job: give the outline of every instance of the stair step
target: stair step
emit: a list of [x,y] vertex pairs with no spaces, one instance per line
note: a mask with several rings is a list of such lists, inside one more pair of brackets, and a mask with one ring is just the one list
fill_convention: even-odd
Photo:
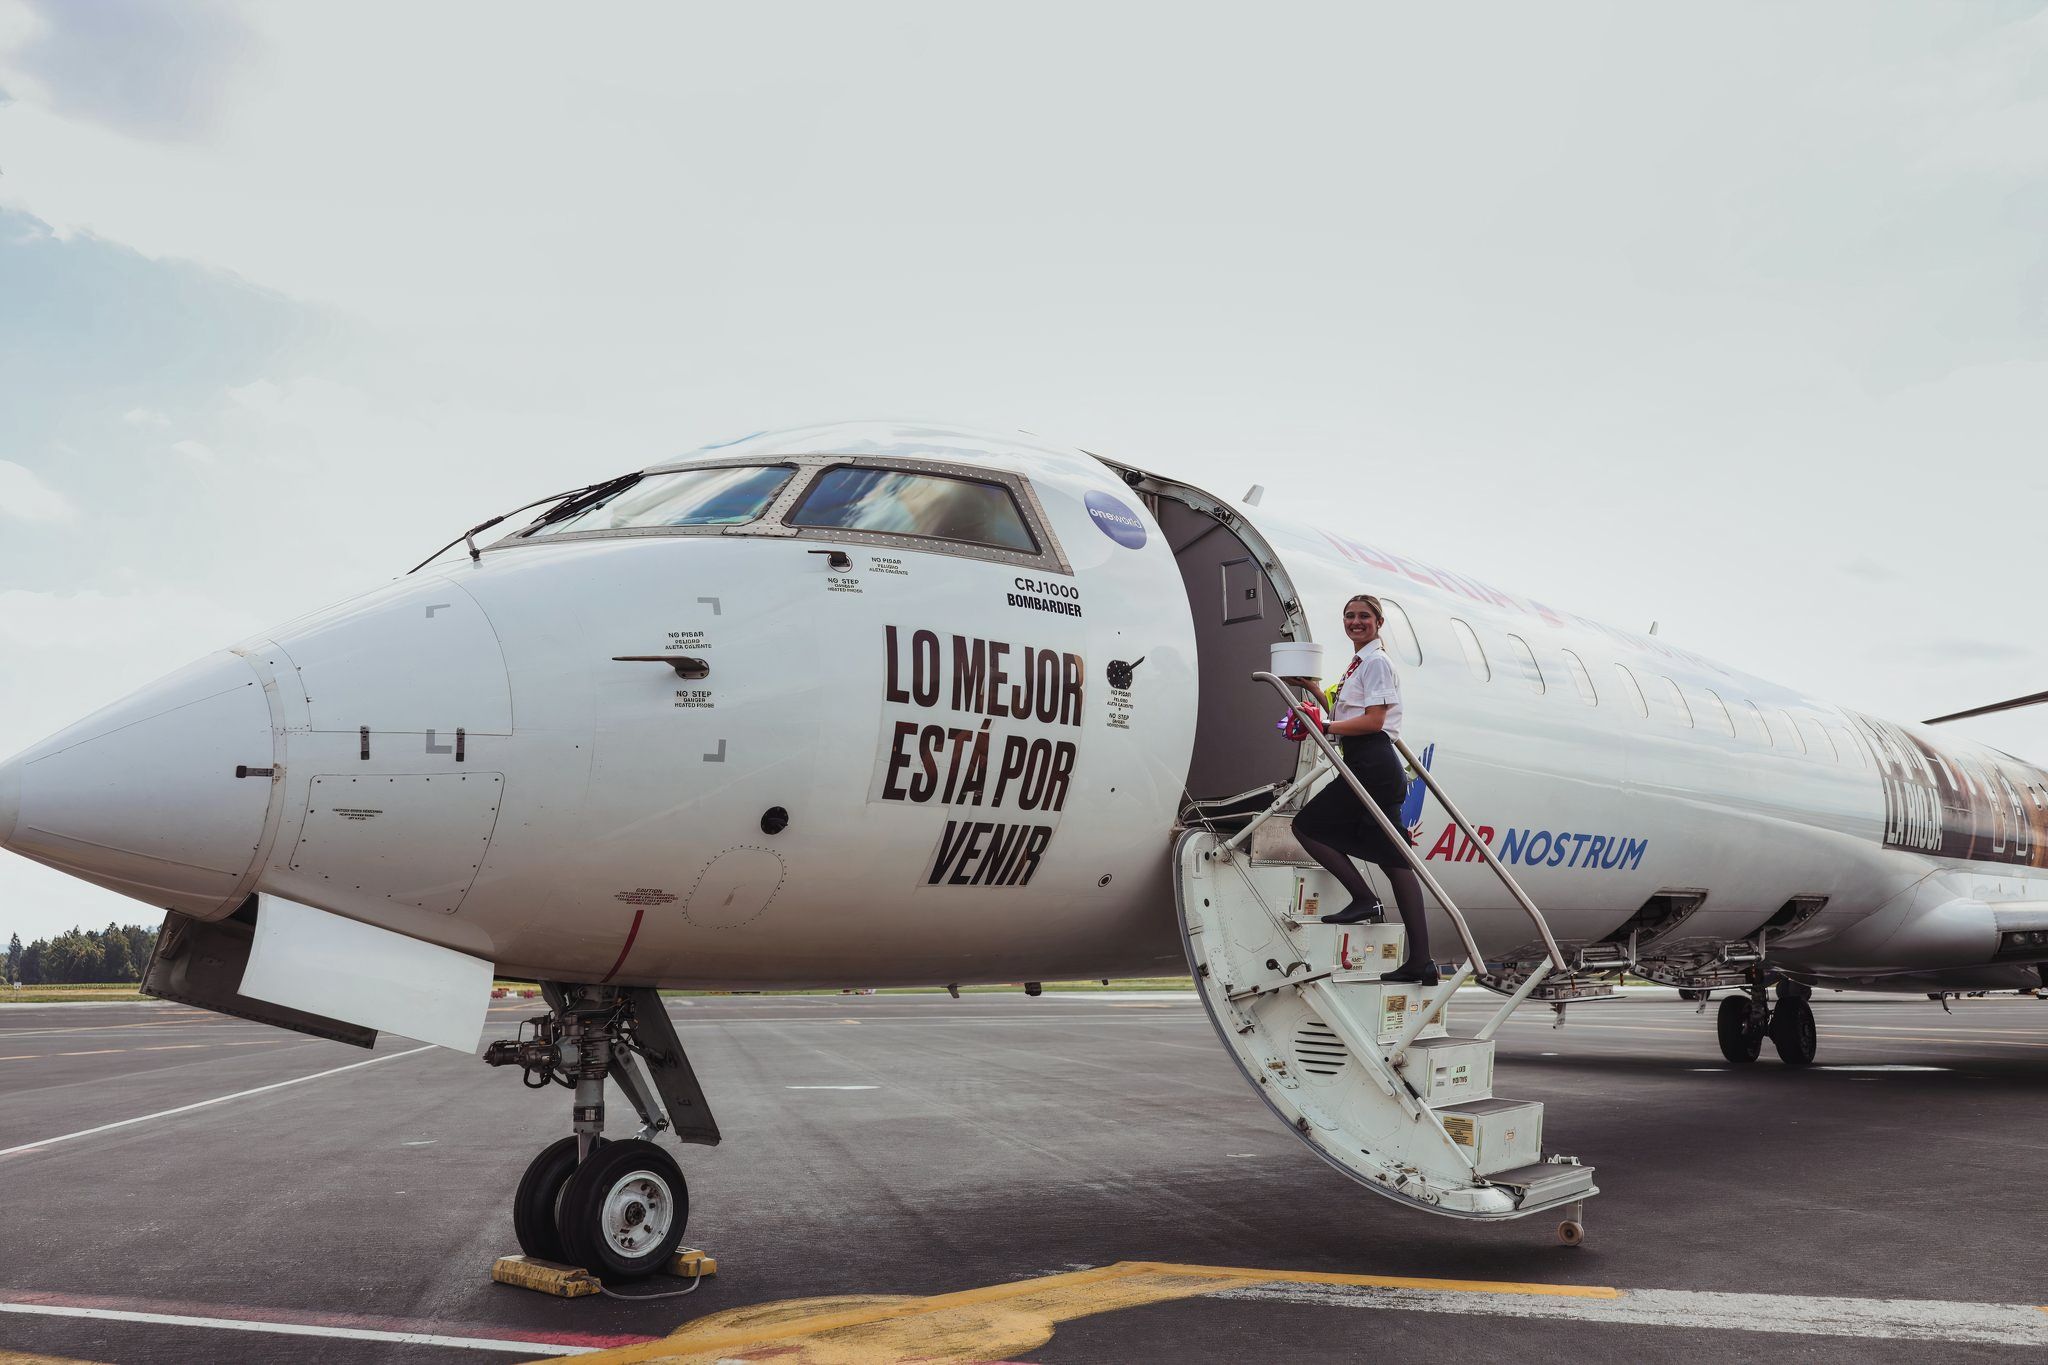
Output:
[[1496,1173],[1487,1177],[1495,1184],[1517,1188],[1522,1191],[1522,1206],[1531,1208],[1566,1202],[1583,1197],[1592,1190],[1594,1167],[1570,1163],[1538,1162],[1530,1165]]
[[1524,1167],[1536,1162],[1541,1153],[1543,1105],[1539,1102],[1489,1098],[1438,1108],[1437,1113],[1454,1142],[1466,1149],[1478,1174],[1485,1176]]
[[1402,1076],[1425,1104],[1438,1109],[1491,1097],[1494,1065],[1494,1042],[1447,1036],[1433,1038],[1419,1038],[1408,1046]]
[[1308,963],[1312,973],[1329,973],[1342,980],[1374,979],[1400,965],[1405,953],[1405,931],[1399,924],[1328,925],[1290,916],[1287,930],[1300,958]]
[[[1428,990],[1412,984],[1390,984],[1372,980],[1333,978],[1314,987],[1341,992],[1346,1007],[1371,1030],[1374,1041],[1382,1046],[1394,1042],[1419,1013],[1427,1002]],[[1418,1041],[1441,1039],[1447,1031],[1440,1016],[1431,1020],[1418,1035]]]

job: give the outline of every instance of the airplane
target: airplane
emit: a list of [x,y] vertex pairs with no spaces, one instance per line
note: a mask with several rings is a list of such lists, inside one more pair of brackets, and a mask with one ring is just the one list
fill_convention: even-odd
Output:
[[[1410,1208],[1484,1220],[1564,1208],[1563,1240],[1577,1238],[1593,1168],[1540,1153],[1540,1107],[1493,1094],[1490,1032],[1516,1006],[1612,998],[1623,974],[1722,999],[1716,1033],[1728,1062],[1813,1061],[1815,987],[1947,993],[2048,987],[2048,772],[1990,748],[1845,708],[1358,539],[1368,528],[1319,529],[1078,448],[932,426],[859,422],[754,436],[546,498],[481,524],[396,581],[201,659],[0,764],[0,846],[168,912],[144,993],[368,1047],[381,1030],[475,1052],[494,978],[539,982],[546,1008],[483,1058],[573,1092],[571,1132],[534,1158],[516,1188],[514,1225],[526,1253],[623,1280],[657,1272],[679,1243],[689,1210],[682,1168],[654,1138],[715,1144],[718,1124],[657,992],[1024,983],[1193,974],[1221,1041],[1266,1105],[1333,1167]],[[1432,880],[1434,943],[1457,942],[1464,963],[1433,992],[1377,980],[1402,951],[1398,925],[1323,926],[1314,911],[1333,890],[1286,832],[1307,790],[1338,775],[1322,742],[1293,742],[1273,723],[1305,695],[1273,661],[1340,634],[1341,604],[1362,591],[1385,604],[1384,640],[1404,681],[1415,864]],[[1475,1037],[1448,1033],[1452,993],[1474,980],[1507,1000]],[[642,1118],[636,1138],[604,1138],[607,1078]]]

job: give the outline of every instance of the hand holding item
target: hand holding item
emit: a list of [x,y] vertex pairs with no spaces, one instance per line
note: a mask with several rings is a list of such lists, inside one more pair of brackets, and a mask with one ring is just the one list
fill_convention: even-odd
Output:
[[[1297,743],[1303,742],[1309,737],[1308,725],[1313,724],[1317,730],[1326,732],[1328,723],[1321,707],[1313,700],[1305,699],[1298,710],[1292,710],[1275,725],[1285,737]],[[1309,718],[1307,722],[1302,719],[1304,712]]]

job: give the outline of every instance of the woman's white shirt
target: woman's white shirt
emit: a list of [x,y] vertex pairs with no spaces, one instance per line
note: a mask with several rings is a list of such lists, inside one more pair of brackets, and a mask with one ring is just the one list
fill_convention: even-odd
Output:
[[1371,706],[1383,705],[1387,707],[1383,728],[1389,738],[1398,738],[1402,715],[1399,680],[1393,665],[1380,640],[1376,639],[1359,648],[1355,655],[1358,665],[1340,687],[1333,704],[1333,719],[1343,721],[1360,715]]

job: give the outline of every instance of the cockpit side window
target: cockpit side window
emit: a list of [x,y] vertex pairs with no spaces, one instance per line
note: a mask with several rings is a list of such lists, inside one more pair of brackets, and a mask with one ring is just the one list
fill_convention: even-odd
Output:
[[793,465],[700,467],[650,474],[558,520],[546,522],[524,533],[527,539],[560,534],[672,527],[717,527],[741,525],[758,519],[797,471]]
[[790,526],[813,529],[836,529],[943,540],[1031,555],[1041,549],[1009,488],[1001,482],[877,467],[841,465],[821,472],[786,520]]

